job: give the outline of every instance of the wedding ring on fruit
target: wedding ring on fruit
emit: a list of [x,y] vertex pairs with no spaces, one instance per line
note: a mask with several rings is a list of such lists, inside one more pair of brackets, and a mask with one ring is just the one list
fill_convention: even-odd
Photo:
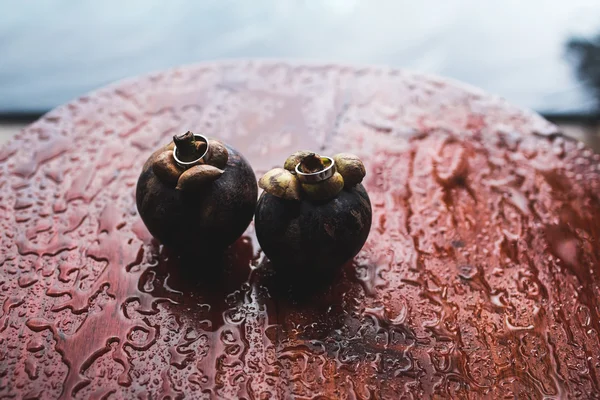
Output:
[[199,164],[202,164],[205,157],[208,153],[209,149],[209,143],[208,139],[204,136],[200,134],[194,134],[194,141],[198,141],[205,144],[205,148],[203,153],[198,158],[191,161],[182,161],[178,155],[178,150],[176,145],[174,146],[173,151],[173,157],[177,165],[182,168],[187,169]]
[[324,181],[330,178],[334,175],[336,171],[335,162],[333,158],[325,156],[322,156],[321,159],[325,165],[325,168],[319,171],[308,173],[301,171],[302,162],[299,162],[295,167],[295,172],[298,179],[301,183],[316,183]]

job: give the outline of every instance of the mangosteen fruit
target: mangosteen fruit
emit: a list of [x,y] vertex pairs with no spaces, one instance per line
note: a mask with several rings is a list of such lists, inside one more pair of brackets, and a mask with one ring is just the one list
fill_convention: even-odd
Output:
[[276,168],[269,171],[260,179],[259,185],[264,191],[259,199],[255,215],[255,226],[257,238],[265,255],[269,258],[276,273],[293,277],[313,273],[323,274],[334,273],[338,268],[357,254],[365,243],[370,230],[372,213],[369,196],[361,183],[366,173],[363,163],[355,155],[343,153],[330,157],[323,157],[313,152],[300,151],[291,155],[284,164],[284,168]]
[[149,232],[164,245],[184,254],[203,252],[214,254],[225,249],[239,238],[247,228],[252,219],[256,204],[258,191],[254,171],[241,154],[232,147],[213,139],[189,132],[174,137],[172,142],[154,152],[145,163],[137,183],[136,194],[136,202],[138,211]]

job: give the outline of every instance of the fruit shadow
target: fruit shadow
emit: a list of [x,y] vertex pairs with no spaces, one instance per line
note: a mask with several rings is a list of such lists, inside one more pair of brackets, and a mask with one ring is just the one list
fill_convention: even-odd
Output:
[[161,248],[158,254],[157,265],[146,272],[151,278],[152,284],[147,292],[157,298],[166,299],[169,312],[182,319],[186,320],[192,325],[202,324],[203,329],[215,330],[224,324],[223,314],[226,309],[231,307],[229,298],[239,291],[248,278],[250,270],[249,265],[256,259],[250,238],[242,237],[225,251],[221,253],[209,254],[182,254],[166,248]]
[[[342,325],[347,317],[349,304],[353,304],[360,290],[360,285],[355,276],[354,266],[350,262],[331,274],[320,273],[288,274],[276,273],[269,260],[264,258],[256,268],[250,268],[259,261],[250,239],[244,236],[223,253],[210,255],[183,255],[164,248],[160,249],[156,266],[148,270],[152,283],[145,291],[155,297],[169,300],[162,306],[168,308],[169,312],[192,326],[205,330],[216,331],[226,323],[224,315],[233,309],[244,309],[243,304],[254,301],[263,306],[267,313],[269,327],[266,332],[270,339],[279,342],[297,334],[297,339],[308,340],[323,338]],[[142,281],[149,281],[147,276]]]
[[307,340],[323,339],[342,326],[345,322],[349,312],[348,308],[361,290],[360,285],[355,278],[354,266],[349,262],[334,272],[328,273],[305,272],[304,274],[283,274],[275,271],[281,271],[283,266],[274,267],[269,260],[265,259],[254,272],[254,279],[258,287],[263,287],[268,294],[262,298],[267,307],[271,329],[267,333],[271,340],[284,341],[293,338]]

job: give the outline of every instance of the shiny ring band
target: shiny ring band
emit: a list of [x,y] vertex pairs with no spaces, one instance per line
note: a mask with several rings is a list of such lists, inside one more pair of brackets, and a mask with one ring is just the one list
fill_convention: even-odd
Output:
[[173,153],[173,157],[178,166],[185,169],[191,168],[192,166],[200,164],[203,159],[208,153],[209,148],[209,144],[208,140],[205,136],[198,134],[194,134],[195,139],[206,143],[206,148],[204,153],[200,157],[195,160],[186,162],[180,160],[177,156],[177,148],[178,147],[174,146]]
[[313,173],[307,173],[301,172],[299,168],[301,163],[298,163],[295,168],[296,174],[300,182],[305,183],[316,183],[321,182],[328,179],[333,176],[336,171],[335,163],[333,159],[334,158],[323,156],[330,161],[330,165],[324,169],[320,171]]

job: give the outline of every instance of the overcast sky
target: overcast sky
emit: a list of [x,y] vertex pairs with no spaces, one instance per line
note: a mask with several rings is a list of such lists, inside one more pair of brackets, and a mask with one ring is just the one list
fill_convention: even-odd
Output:
[[0,1],[0,111],[48,109],[116,79],[186,63],[225,58],[254,57],[283,57],[368,64],[385,64],[448,76],[470,83],[507,98],[514,103],[544,112],[576,112],[589,110],[593,102],[576,80],[571,66],[564,57],[566,40],[573,35],[591,35],[600,30],[600,0],[511,0],[493,1],[469,0],[385,1],[381,0],[215,1],[155,0],[76,2],[67,0],[26,2]]

